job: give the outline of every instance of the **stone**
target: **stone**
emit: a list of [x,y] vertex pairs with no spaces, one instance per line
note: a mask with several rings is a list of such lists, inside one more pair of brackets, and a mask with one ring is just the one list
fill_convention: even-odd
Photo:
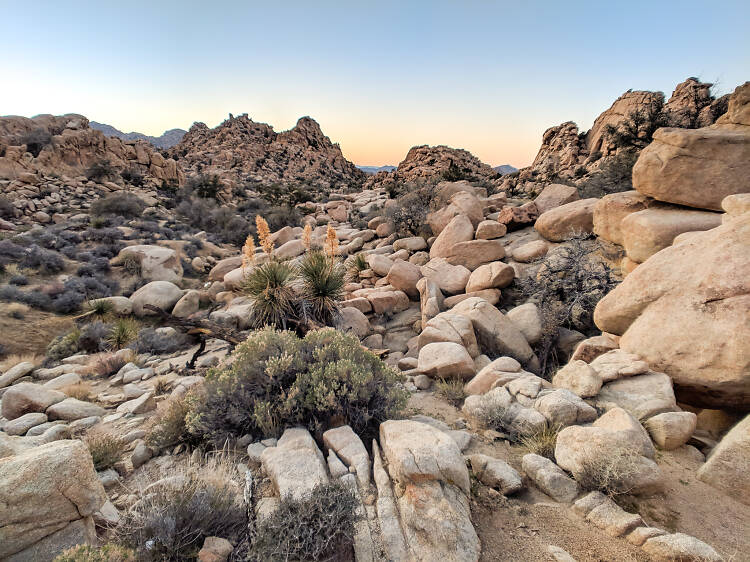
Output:
[[635,191],[627,191],[606,195],[598,201],[594,207],[593,222],[593,231],[598,237],[613,243],[623,246],[624,242],[621,226],[623,219],[631,214],[648,208],[652,203],[651,199]]
[[66,387],[78,384],[82,382],[80,375],[74,372],[73,372],[63,374],[48,381],[43,384],[43,387],[55,390],[62,390]]
[[549,545],[547,548],[547,552],[550,556],[553,562],[576,562],[576,560],[566,551],[561,548],[554,545]]
[[435,283],[441,291],[450,294],[463,293],[471,273],[467,268],[461,265],[452,265],[444,258],[432,259],[420,268],[422,275]]
[[198,554],[197,562],[226,562],[234,549],[231,543],[226,539],[218,537],[206,537],[202,547]]
[[533,345],[539,342],[543,334],[541,316],[539,310],[534,303],[525,303],[512,309],[507,312],[506,317],[512,321],[526,339],[529,344]]
[[209,281],[223,281],[226,274],[241,267],[243,262],[243,256],[239,255],[219,260],[209,273],[208,278]]
[[506,226],[508,232],[518,230],[535,222],[539,215],[539,211],[534,202],[529,202],[519,207],[505,206],[500,212],[497,218],[498,221]]
[[695,430],[697,422],[697,415],[691,412],[665,412],[649,418],[644,424],[653,441],[660,449],[669,450],[675,449],[685,444],[691,437]]
[[730,195],[724,198],[721,203],[722,209],[729,215],[733,217],[738,216],[745,213],[750,212],[750,193],[743,193],[737,194]]
[[428,390],[432,385],[432,378],[426,375],[420,374],[414,377],[414,384],[418,390]]
[[552,379],[552,384],[556,387],[567,389],[573,392],[577,395],[583,398],[588,398],[596,396],[602,387],[603,381],[596,371],[582,360],[572,360],[557,372]]
[[665,534],[650,538],[643,544],[642,548],[654,561],[673,561],[677,560],[688,562],[719,562],[725,560],[712,547],[694,537],[681,533]]
[[149,392],[139,397],[129,400],[119,405],[116,410],[118,413],[131,414],[133,415],[145,413],[156,409],[156,402],[153,392]]
[[510,357],[501,357],[483,367],[464,387],[464,390],[467,395],[477,395],[484,394],[494,387],[503,385],[518,377],[522,376],[520,363]]
[[360,339],[368,335],[371,330],[371,327],[368,318],[358,309],[353,307],[345,306],[340,309],[340,316],[337,321],[337,326],[339,330],[346,332],[350,331],[356,335]]
[[687,232],[704,231],[712,229],[721,224],[721,215],[714,212],[673,208],[653,207],[630,214],[622,220],[621,225],[623,244],[628,258],[639,263],[644,262],[656,253],[672,244],[677,235]]
[[496,488],[504,495],[509,495],[519,491],[523,488],[521,477],[517,471],[504,461],[481,454],[475,454],[468,457],[471,464],[472,471],[483,484],[489,487]]
[[637,355],[620,349],[613,349],[597,357],[590,362],[590,367],[594,369],[604,382],[610,382],[624,377],[638,375],[648,372],[649,368],[648,364]]
[[12,386],[5,391],[0,402],[0,411],[5,419],[12,420],[28,413],[44,412],[52,405],[62,401],[67,398],[64,393],[54,390],[48,389],[40,385],[32,383],[19,383]]
[[750,506],[750,470],[748,470],[748,459],[750,459],[750,414],[743,419],[728,432],[711,452],[705,464],[700,467],[697,474],[699,480],[707,483],[730,496]]
[[20,436],[25,434],[31,428],[47,422],[48,419],[45,413],[35,413],[31,412],[23,415],[7,422],[2,429],[6,434],[13,436]]
[[403,249],[413,252],[423,250],[427,248],[427,244],[424,238],[420,236],[404,238],[397,240],[393,243],[393,249],[396,251]]
[[[431,213],[427,217],[427,221],[431,228],[434,234],[439,235],[445,229],[452,219],[459,215],[466,216],[475,228],[484,217],[483,206],[480,200],[471,192],[467,191],[462,191],[454,192],[450,197],[447,205],[436,211]],[[441,197],[445,197],[447,194],[443,195],[441,192]]]
[[340,459],[344,461],[348,466],[355,469],[357,479],[362,490],[367,489],[371,483],[370,462],[369,456],[365,447],[361,440],[348,425],[332,428],[323,433],[323,441],[326,447],[334,451]]
[[441,257],[446,258],[451,255],[452,248],[458,243],[473,240],[475,228],[468,216],[460,214],[452,218],[445,228],[441,231],[437,238],[433,243],[430,249],[430,258],[432,259]]
[[121,263],[127,259],[137,259],[140,263],[140,274],[142,278],[151,281],[162,281],[174,283],[178,283],[182,280],[183,270],[180,259],[175,250],[166,247],[153,245],[136,245],[123,248],[115,259],[115,264]]
[[541,258],[547,254],[550,245],[544,240],[535,240],[519,246],[513,249],[512,254],[512,258],[516,261],[522,263],[529,263]]
[[594,207],[599,200],[595,198],[589,198],[568,203],[551,209],[541,214],[537,219],[534,226],[535,230],[547,240],[555,242],[561,242],[581,234],[590,234],[593,230],[593,219]]
[[609,498],[605,498],[601,503],[592,509],[586,516],[586,520],[605,531],[609,535],[615,537],[620,537],[629,533],[634,529],[644,523],[638,514],[632,514],[625,511]]
[[388,283],[396,289],[404,292],[411,298],[416,298],[420,295],[417,287],[417,283],[422,277],[420,267],[402,260],[396,260],[393,264],[386,276]]
[[[94,540],[93,523],[88,520],[106,501],[107,497],[94,469],[92,459],[84,442],[63,440],[35,447],[11,456],[0,459],[0,504],[4,506],[0,513],[0,558],[9,558],[23,551],[26,560],[50,560],[63,549],[86,540]],[[80,526],[85,524],[91,533],[72,532],[78,529],[72,525]],[[75,535],[76,539],[71,545],[70,535]],[[46,543],[38,544],[46,539]]]
[[666,534],[666,531],[653,527],[648,527],[642,526],[636,528],[628,534],[627,539],[628,542],[637,546],[641,546],[650,538]]
[[621,336],[620,347],[626,351],[638,354],[653,370],[666,373],[674,381],[676,392],[681,401],[699,407],[742,410],[750,409],[750,356],[745,342],[750,341],[750,274],[750,214],[743,214],[728,223],[711,230],[697,234],[681,244],[663,250],[638,267],[596,305],[594,321],[602,331]]
[[474,363],[466,348],[457,343],[449,342],[435,342],[426,345],[420,349],[417,369],[423,374],[436,378],[448,379],[452,378],[465,379],[473,377],[474,373]]
[[597,413],[595,409],[582,400],[579,396],[568,390],[564,389],[561,389],[539,395],[534,404],[534,408],[546,418],[550,427],[563,427],[575,424],[581,424],[594,421],[597,417]]
[[328,483],[328,476],[325,459],[309,432],[303,428],[291,428],[284,431],[276,446],[266,448],[261,455],[261,460],[263,468],[281,498],[301,499],[318,485]]
[[186,318],[198,311],[200,307],[200,292],[196,290],[188,290],[177,302],[172,311],[173,315],[179,318]]
[[183,295],[183,290],[176,286],[175,284],[168,281],[153,281],[148,283],[133,293],[130,297],[133,307],[133,311],[136,316],[143,316],[152,315],[157,314],[144,308],[145,305],[151,305],[160,308],[166,312],[171,312],[174,306],[180,299]]
[[480,240],[490,240],[500,238],[506,234],[507,230],[506,226],[496,221],[488,220],[482,220],[477,227],[475,235],[475,239]]
[[514,323],[505,316],[496,308],[486,301],[480,298],[473,297],[465,300],[454,306],[452,312],[463,315],[471,320],[481,351],[491,356],[509,356],[514,358],[525,365],[536,359],[526,339]]
[[444,301],[444,305],[448,309],[463,301],[474,297],[483,299],[492,305],[496,305],[500,301],[501,291],[497,289],[486,289],[477,291],[446,297]]
[[639,419],[646,419],[657,414],[677,410],[676,401],[670,378],[663,373],[649,372],[644,374],[621,379],[605,384],[601,389],[595,400],[596,405],[605,409],[616,407],[623,408]]
[[618,338],[612,336],[608,334],[599,335],[588,338],[579,343],[572,355],[570,361],[579,360],[589,363],[601,355],[614,349],[618,349]]
[[100,406],[84,401],[73,398],[68,398],[49,407],[46,412],[50,420],[59,420],[72,421],[88,417],[99,416],[106,414],[106,410]]
[[153,456],[153,452],[150,447],[148,447],[144,441],[140,439],[136,441],[136,445],[133,452],[131,456],[131,462],[135,470],[150,460]]
[[397,290],[383,290],[368,294],[367,298],[369,301],[375,314],[381,314],[388,313],[393,314],[408,309],[410,305],[409,298],[403,291]]
[[4,388],[10,385],[22,377],[26,376],[34,370],[34,365],[29,362],[20,362],[13,366],[0,376],[0,388]]
[[472,273],[469,278],[465,289],[467,293],[493,288],[503,288],[509,285],[515,277],[515,272],[512,267],[502,262],[497,261],[478,266]]
[[522,459],[522,468],[524,472],[532,481],[536,487],[556,501],[564,503],[570,503],[575,499],[579,492],[578,484],[566,474],[562,469],[549,459],[535,454],[526,454]]
[[394,264],[393,260],[390,259],[383,255],[377,254],[371,254],[367,256],[367,262],[371,269],[378,275],[382,277],[387,276]]
[[654,133],[652,143],[641,152],[633,168],[633,186],[639,192],[659,200],[675,204],[704,209],[721,210],[721,200],[728,195],[750,191],[750,135],[746,128],[738,130],[718,124],[698,129],[662,128]]
[[472,271],[483,264],[496,261],[505,257],[505,249],[501,240],[470,240],[463,242],[459,242],[451,246],[445,257],[450,264],[463,266]]

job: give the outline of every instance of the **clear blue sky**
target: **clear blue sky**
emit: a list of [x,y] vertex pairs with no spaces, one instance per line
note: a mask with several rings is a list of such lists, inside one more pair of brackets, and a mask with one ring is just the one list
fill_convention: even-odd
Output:
[[215,126],[229,114],[248,113],[254,120],[270,123],[278,131],[292,127],[300,116],[311,115],[354,162],[361,164],[397,164],[415,144],[443,144],[468,149],[490,164],[526,165],[533,159],[545,128],[572,119],[584,129],[626,89],[671,90],[689,75],[717,83],[721,94],[750,78],[750,2],[731,0],[717,4],[691,1],[576,2],[406,1],[397,2],[271,1],[37,1],[0,0],[0,35],[4,49],[0,61],[0,114],[79,113],[125,130],[156,134],[173,127],[188,128],[194,120]]

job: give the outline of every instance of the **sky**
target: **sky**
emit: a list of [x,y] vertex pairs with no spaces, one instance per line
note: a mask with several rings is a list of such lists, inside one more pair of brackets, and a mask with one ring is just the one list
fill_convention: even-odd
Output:
[[712,6],[693,0],[629,2],[443,0],[419,1],[254,1],[206,0],[45,1],[0,0],[0,35],[4,49],[0,61],[0,115],[22,115],[79,113],[122,130],[157,135],[170,128],[188,128],[196,120],[215,127],[230,114],[244,113],[281,131],[293,127],[299,117],[309,115],[319,122],[324,133],[340,145],[345,156],[359,165],[398,164],[414,144],[443,144],[468,150],[489,164],[530,165],[546,128],[572,119],[584,130],[627,89],[663,90],[668,97],[675,85],[691,75],[716,84],[718,94],[730,92],[750,77],[750,2],[731,0]]

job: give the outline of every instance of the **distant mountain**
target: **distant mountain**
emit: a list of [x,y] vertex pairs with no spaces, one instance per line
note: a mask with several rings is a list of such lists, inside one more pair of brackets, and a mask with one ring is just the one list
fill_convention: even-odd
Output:
[[510,165],[505,164],[507,165],[501,165],[494,167],[494,170],[501,174],[502,175],[506,175],[518,171],[518,169]]
[[187,131],[178,128],[165,131],[161,136],[155,137],[136,132],[125,133],[110,125],[91,121],[89,124],[91,128],[101,131],[106,136],[113,136],[125,140],[145,140],[157,147],[163,149],[167,149],[179,143]]
[[377,173],[382,171],[391,172],[396,169],[396,166],[389,165],[381,166],[358,166],[356,167],[363,171],[367,174],[373,175]]

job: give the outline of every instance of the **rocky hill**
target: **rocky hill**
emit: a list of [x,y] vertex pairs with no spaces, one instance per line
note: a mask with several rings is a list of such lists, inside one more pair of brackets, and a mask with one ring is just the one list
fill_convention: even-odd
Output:
[[252,121],[246,114],[235,117],[231,116],[220,125],[212,129],[201,123],[195,123],[179,143],[169,151],[178,162],[187,175],[202,174],[216,175],[228,187],[263,185],[282,182],[300,182],[327,189],[349,187],[359,185],[365,179],[365,173],[343,157],[340,147],[323,134],[317,122],[308,117],[302,117],[292,129],[278,133],[269,125]]
[[125,133],[110,125],[91,121],[89,124],[91,128],[101,131],[106,136],[112,136],[117,137],[123,140],[143,140],[150,143],[160,149],[167,149],[179,143],[187,131],[177,128],[168,130],[158,137],[151,136],[136,132]]
[[396,166],[387,165],[381,166],[364,166],[358,165],[357,167],[361,170],[368,174],[375,174],[382,171],[385,172],[390,172],[395,170]]
[[518,169],[513,166],[506,164],[502,165],[496,166],[493,169],[502,175],[506,175],[518,171]]

